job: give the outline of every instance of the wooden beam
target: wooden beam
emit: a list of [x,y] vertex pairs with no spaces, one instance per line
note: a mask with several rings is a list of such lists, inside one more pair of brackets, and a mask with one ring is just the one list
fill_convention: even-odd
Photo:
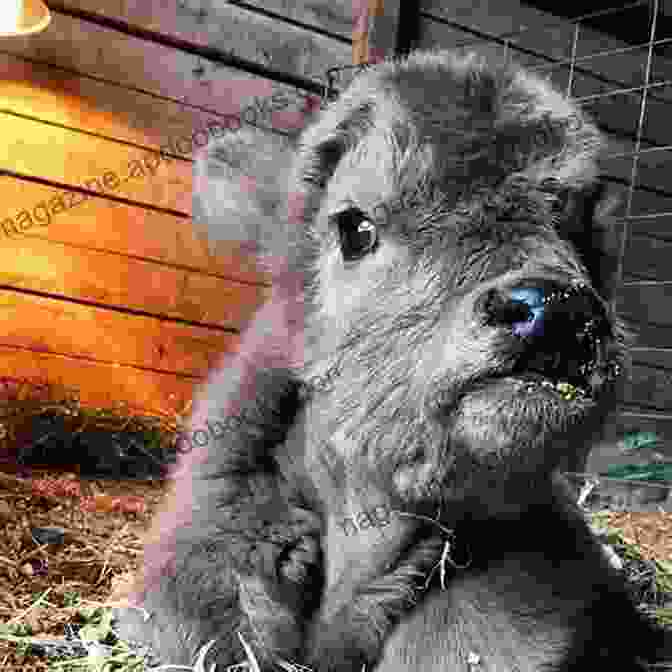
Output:
[[288,23],[296,23],[324,34],[350,41],[352,32],[353,0],[329,0],[329,2],[317,2],[313,0],[228,0],[228,5],[238,6],[246,8],[253,8],[269,16]]
[[[314,7],[313,15],[336,20],[333,38],[324,30],[317,31],[304,24],[312,9],[295,0],[291,0],[287,9],[293,16],[285,18],[266,0],[259,2],[259,11],[244,2],[239,6],[231,2],[203,2],[199,0],[183,0],[179,2],[120,2],[116,0],[62,0],[50,3],[52,11],[60,7],[64,13],[92,20],[103,19],[102,25],[117,26],[107,21],[119,22],[121,29],[142,37],[148,33],[182,41],[197,47],[210,48],[241,60],[241,66],[247,63],[315,81],[321,80],[326,68],[349,63],[352,0],[330,0],[328,5]],[[338,15],[347,10],[347,17]]]
[[366,63],[377,63],[389,57],[396,55],[400,8],[401,0],[353,0],[353,9],[352,56],[354,65]]

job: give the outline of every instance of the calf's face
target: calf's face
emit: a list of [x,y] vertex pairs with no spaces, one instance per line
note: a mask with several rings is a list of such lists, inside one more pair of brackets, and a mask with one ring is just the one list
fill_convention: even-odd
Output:
[[302,136],[290,180],[289,217],[300,231],[289,268],[301,276],[305,295],[305,357],[300,376],[314,388],[316,413],[309,420],[321,448],[345,466],[345,472],[380,481],[403,497],[465,503],[472,510],[515,513],[557,467],[585,453],[611,407],[626,361],[626,331],[609,306],[613,284],[612,244],[597,215],[602,191],[595,178],[602,138],[593,123],[545,82],[517,69],[486,65],[475,57],[461,58],[447,52],[419,53],[401,63],[388,63],[364,73]]

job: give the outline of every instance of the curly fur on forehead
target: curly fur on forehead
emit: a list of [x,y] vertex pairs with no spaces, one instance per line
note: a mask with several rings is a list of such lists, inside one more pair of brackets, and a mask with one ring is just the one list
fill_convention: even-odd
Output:
[[373,156],[390,192],[411,189],[439,195],[445,204],[452,204],[495,189],[507,177],[522,176],[535,185],[555,179],[566,188],[579,190],[593,183],[597,173],[596,162],[603,143],[601,135],[593,123],[546,80],[512,66],[492,64],[475,55],[463,57],[443,52],[417,53],[404,61],[390,61],[362,73],[335,104],[329,107],[302,137],[294,172],[294,184],[311,193],[304,222],[308,220],[318,194],[346,154],[353,153],[361,162],[367,154]]

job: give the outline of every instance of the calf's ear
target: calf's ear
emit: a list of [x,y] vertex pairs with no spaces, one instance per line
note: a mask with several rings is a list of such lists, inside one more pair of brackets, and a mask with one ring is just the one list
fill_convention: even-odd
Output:
[[194,165],[193,219],[196,232],[206,239],[210,252],[221,251],[257,254],[262,264],[274,256],[284,257],[287,251],[284,219],[281,215],[287,196],[287,181],[293,154],[292,142],[284,136],[249,126],[212,140],[197,156]]

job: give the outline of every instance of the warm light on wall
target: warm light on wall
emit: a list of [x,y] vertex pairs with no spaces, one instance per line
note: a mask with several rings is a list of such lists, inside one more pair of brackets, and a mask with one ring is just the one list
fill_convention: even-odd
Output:
[[48,8],[42,0],[0,0],[0,37],[16,35],[25,35],[38,32],[45,29],[51,21],[51,15]]

